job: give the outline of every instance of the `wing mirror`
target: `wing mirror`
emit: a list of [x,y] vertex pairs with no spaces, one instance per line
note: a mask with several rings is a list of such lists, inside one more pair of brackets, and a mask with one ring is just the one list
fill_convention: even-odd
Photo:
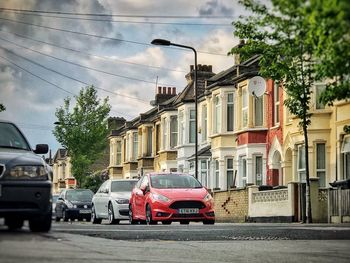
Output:
[[49,148],[47,144],[37,144],[36,146],[36,150],[35,148],[34,153],[39,154],[45,154],[47,153]]
[[149,192],[149,186],[147,185],[141,185],[140,190],[144,193],[142,194],[147,194],[145,193]]

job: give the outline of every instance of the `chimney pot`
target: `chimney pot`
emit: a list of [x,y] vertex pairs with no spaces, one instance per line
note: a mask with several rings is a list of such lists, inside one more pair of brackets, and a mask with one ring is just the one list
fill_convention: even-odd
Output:
[[176,87],[173,87],[172,90],[172,94],[175,95],[176,95]]
[[207,71],[212,72],[212,65],[209,65],[209,70]]
[[160,86],[158,86],[158,93],[156,94],[161,94],[161,91],[162,87]]
[[163,94],[166,94],[166,87],[163,87]]
[[169,94],[170,96],[171,92],[171,87],[168,87],[167,94]]

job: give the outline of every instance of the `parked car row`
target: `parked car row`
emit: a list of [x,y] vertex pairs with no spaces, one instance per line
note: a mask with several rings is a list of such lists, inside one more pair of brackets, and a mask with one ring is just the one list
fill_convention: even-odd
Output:
[[215,217],[213,199],[207,189],[201,185],[199,181],[192,176],[187,174],[169,173],[151,173],[145,175],[138,180],[134,179],[115,179],[105,181],[94,195],[89,189],[70,189],[62,191],[58,199],[55,209],[56,221],[64,220],[65,221],[77,219],[80,220],[85,219],[95,224],[99,224],[104,220],[108,220],[109,224],[117,224],[122,220],[127,220],[132,224],[140,223],[155,224],[159,222],[166,225],[176,221],[182,224],[189,224],[190,221],[201,222],[204,224],[215,224]]

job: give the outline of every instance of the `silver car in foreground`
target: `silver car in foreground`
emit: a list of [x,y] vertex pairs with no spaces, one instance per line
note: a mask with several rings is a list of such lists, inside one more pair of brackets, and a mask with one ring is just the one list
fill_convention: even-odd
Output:
[[110,224],[118,224],[122,220],[129,220],[129,201],[131,196],[131,192],[138,179],[111,179],[104,182],[93,197],[92,202],[92,217],[91,219],[93,224],[100,224],[103,219],[107,219]]

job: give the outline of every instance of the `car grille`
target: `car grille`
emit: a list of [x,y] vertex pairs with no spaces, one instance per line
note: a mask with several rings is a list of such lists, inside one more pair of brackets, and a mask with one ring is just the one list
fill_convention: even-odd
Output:
[[170,208],[174,209],[187,208],[196,208],[200,209],[205,208],[205,205],[200,201],[176,201],[170,205]]
[[202,218],[203,216],[203,214],[174,214],[173,213],[172,218]]
[[90,208],[91,208],[91,205],[77,205],[77,208],[83,208],[81,209],[85,208],[84,206],[86,206],[86,208]]
[[129,214],[129,210],[127,209],[120,209],[119,212],[120,215],[123,216],[128,216]]
[[0,179],[5,171],[5,166],[2,164],[0,164]]

